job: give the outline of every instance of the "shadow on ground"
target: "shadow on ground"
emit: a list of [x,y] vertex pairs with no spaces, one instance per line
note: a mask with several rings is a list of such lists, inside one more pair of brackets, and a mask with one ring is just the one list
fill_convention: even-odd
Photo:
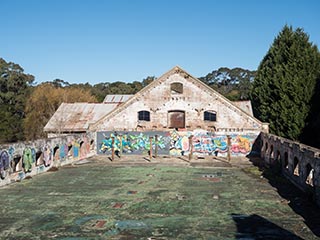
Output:
[[286,230],[271,222],[260,216],[255,214],[251,215],[235,214],[231,214],[232,218],[236,224],[237,230],[236,239],[253,239],[257,240],[261,239],[269,239],[273,240],[277,239],[288,240],[303,240],[301,238],[291,232]]
[[254,166],[258,167],[261,172],[263,177],[268,180],[269,184],[275,188],[281,197],[285,199],[288,205],[293,211],[303,217],[305,223],[314,234],[318,237],[320,237],[320,208],[312,200],[309,195],[305,193],[298,188],[281,174],[280,166],[274,166],[269,168],[265,166],[260,157],[254,156],[248,156],[250,160],[254,165]]

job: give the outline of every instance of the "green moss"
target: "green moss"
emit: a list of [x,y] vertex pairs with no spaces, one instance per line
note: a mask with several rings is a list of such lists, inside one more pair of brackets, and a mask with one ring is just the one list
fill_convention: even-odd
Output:
[[[113,167],[100,164],[89,164],[81,167],[70,167],[62,168],[57,172],[33,177],[31,181],[27,181],[0,190],[3,216],[8,216],[5,221],[0,221],[0,226],[3,230],[0,234],[0,238],[9,239],[23,239],[19,233],[23,232],[29,239],[45,239],[49,238],[66,239],[142,239],[153,237],[175,239],[234,239],[238,231],[236,223],[232,218],[232,214],[258,215],[267,219],[271,219],[282,227],[291,231],[296,228],[297,223],[289,219],[297,219],[296,215],[289,206],[281,203],[281,198],[266,181],[257,181],[260,171],[256,168],[248,168],[243,171],[235,168],[221,169],[158,166],[146,167]],[[298,233],[312,240],[312,232]],[[121,207],[114,207],[117,203],[122,203]],[[281,226],[281,222],[285,222],[286,226]]]

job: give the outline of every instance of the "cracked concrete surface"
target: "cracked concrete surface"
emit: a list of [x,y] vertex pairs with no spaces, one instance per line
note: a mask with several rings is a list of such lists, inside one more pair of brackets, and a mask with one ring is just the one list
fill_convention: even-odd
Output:
[[[310,202],[308,209],[301,209],[308,212],[300,213],[290,206],[290,199],[282,197],[280,192],[263,175],[261,171],[246,160],[239,160],[229,163],[214,159],[195,159],[190,162],[186,159],[160,157],[152,160],[130,156],[112,162],[105,156],[97,156],[75,164],[62,167],[57,171],[45,173],[0,189],[1,198],[0,239],[168,239],[318,239],[317,214],[312,218],[306,219],[305,215],[317,211],[317,207]],[[295,195],[296,201],[305,204],[303,195]]]

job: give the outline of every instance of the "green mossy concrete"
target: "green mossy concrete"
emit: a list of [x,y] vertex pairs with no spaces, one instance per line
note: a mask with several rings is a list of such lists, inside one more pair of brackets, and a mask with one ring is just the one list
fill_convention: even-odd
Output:
[[318,239],[305,224],[302,217],[296,214],[269,184],[266,180],[260,177],[259,172],[255,169],[250,169],[246,171],[236,168],[194,168],[188,167],[154,166],[116,167],[99,163],[93,163],[88,165],[68,166],[61,168],[56,172],[46,173],[0,189],[1,198],[0,239],[62,239],[66,240],[97,239],[146,239],[152,237],[156,239],[270,239]]

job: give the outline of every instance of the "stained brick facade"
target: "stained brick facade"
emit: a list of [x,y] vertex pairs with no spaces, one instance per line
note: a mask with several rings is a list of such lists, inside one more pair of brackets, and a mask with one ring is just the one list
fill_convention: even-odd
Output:
[[158,130],[162,131],[169,130],[173,128],[182,128],[187,130],[202,129],[219,132],[237,132],[250,131],[255,132],[268,131],[268,125],[261,122],[255,118],[249,113],[239,108],[232,102],[183,70],[179,67],[175,67],[143,89],[120,106],[95,123],[89,126],[90,131],[121,130],[127,131],[142,130]]

